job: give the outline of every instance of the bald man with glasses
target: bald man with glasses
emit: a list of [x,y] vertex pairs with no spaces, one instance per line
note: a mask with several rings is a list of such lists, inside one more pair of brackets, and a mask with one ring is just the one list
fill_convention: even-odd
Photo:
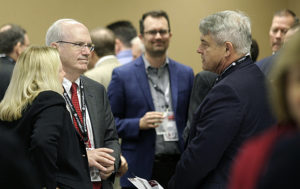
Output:
[[91,178],[93,183],[93,189],[113,189],[112,184],[114,180],[115,173],[118,169],[120,162],[120,148],[114,120],[104,87],[100,84],[82,75],[87,70],[88,58],[94,49],[88,29],[81,23],[75,20],[69,19],[62,19],[55,22],[48,30],[46,36],[46,44],[58,49],[63,68],[66,74],[63,82],[64,92],[64,97],[75,127],[78,134],[85,145],[87,150],[87,157],[89,165]]

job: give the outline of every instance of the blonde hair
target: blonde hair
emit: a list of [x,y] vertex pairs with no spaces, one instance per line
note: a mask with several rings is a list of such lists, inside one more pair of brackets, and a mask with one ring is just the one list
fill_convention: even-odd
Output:
[[22,111],[26,108],[27,105],[32,103],[32,102],[40,92],[44,91],[49,90],[55,91],[61,94],[63,91],[61,82],[59,80],[59,71],[61,63],[59,55],[57,49],[51,47],[47,47],[31,46],[22,53],[18,59],[13,72],[11,80],[4,97],[0,104],[0,120],[11,121],[19,119],[22,115]]
[[299,57],[300,51],[300,32],[297,32],[289,41],[285,43],[285,45],[280,53],[281,53],[271,72],[272,83],[270,89],[271,98],[274,111],[277,117],[278,123],[291,123],[295,121],[295,120],[289,110],[286,93],[287,91],[286,84],[287,86],[287,75],[289,74],[289,70],[295,66],[300,66],[300,61]]

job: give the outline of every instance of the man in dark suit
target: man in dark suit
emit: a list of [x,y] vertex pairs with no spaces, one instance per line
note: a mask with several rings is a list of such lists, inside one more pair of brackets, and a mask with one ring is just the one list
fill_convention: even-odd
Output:
[[274,63],[276,59],[277,53],[280,49],[283,43],[284,43],[284,39],[286,34],[291,27],[299,22],[299,20],[294,12],[288,9],[282,9],[284,10],[277,11],[274,15],[272,21],[272,22],[269,33],[270,40],[272,51],[272,55],[261,60],[255,63],[257,64],[257,65],[265,75],[265,76],[269,76],[269,74]]
[[78,132],[82,137],[82,139],[86,144],[88,160],[94,189],[98,189],[102,187],[103,189],[112,188],[112,184],[114,180],[115,173],[118,169],[120,161],[120,148],[114,120],[104,87],[100,84],[82,75],[87,70],[88,58],[91,52],[94,48],[91,42],[91,38],[88,30],[83,24],[71,19],[62,19],[57,21],[48,29],[46,37],[46,45],[54,47],[58,49],[64,70],[66,74],[63,82],[63,86],[65,90],[64,94],[68,107],[73,118],[74,125]]
[[240,12],[230,11],[224,11],[209,16],[200,21],[201,43],[198,50],[202,57],[202,66],[204,70],[215,72],[219,75],[216,80],[216,84],[212,88],[194,114],[187,146],[181,157],[177,165],[175,173],[168,185],[170,189],[177,188],[200,188],[198,189],[226,188],[229,168],[240,146],[244,140],[253,135],[268,127],[273,123],[273,119],[267,104],[266,91],[264,83],[264,75],[252,61],[249,55],[251,42],[251,31],[249,18]]
[[193,82],[193,72],[191,68],[181,64],[167,57],[167,50],[171,36],[169,20],[167,14],[163,11],[152,11],[144,14],[140,22],[140,38],[145,47],[145,54],[144,54],[131,63],[114,69],[111,82],[108,89],[108,94],[112,109],[116,122],[118,133],[122,140],[121,148],[123,156],[127,159],[129,170],[121,179],[121,186],[124,188],[134,188],[127,179],[135,175],[147,179],[155,179],[164,187],[166,187],[168,180],[173,173],[177,162],[183,149],[183,142],[182,133],[187,121],[188,104]]
[[14,67],[15,64],[17,59],[22,52],[28,47],[30,42],[25,30],[19,26],[14,24],[4,24],[0,29],[0,84],[0,101],[1,101],[9,84]]

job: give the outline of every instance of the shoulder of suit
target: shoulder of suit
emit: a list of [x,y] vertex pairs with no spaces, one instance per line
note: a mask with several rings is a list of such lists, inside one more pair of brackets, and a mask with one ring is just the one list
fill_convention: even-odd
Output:
[[55,91],[47,90],[48,91],[43,91],[39,93],[32,103],[32,106],[37,106],[34,108],[41,109],[39,110],[52,106],[65,106],[65,101],[63,97],[63,96],[56,92]]
[[80,76],[81,81],[82,79],[83,85],[85,90],[89,90],[92,86],[93,89],[104,90],[105,90],[105,87],[103,85],[96,81],[87,77],[88,76],[81,75],[83,76]]

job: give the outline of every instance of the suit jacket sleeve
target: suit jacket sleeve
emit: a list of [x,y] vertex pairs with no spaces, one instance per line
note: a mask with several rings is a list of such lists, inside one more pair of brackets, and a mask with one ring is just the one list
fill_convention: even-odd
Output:
[[[109,148],[114,150],[113,156],[115,157],[115,168],[116,172],[119,168],[120,154],[120,147],[119,140],[115,125],[113,114],[112,114],[110,105],[105,91],[103,89],[104,93],[104,96],[103,94],[104,99],[105,115],[105,122],[107,123],[107,127],[105,131],[104,142],[104,147]],[[114,179],[113,177],[110,179]]]
[[[48,106],[38,113],[34,118],[33,131],[31,136],[30,149],[30,158],[35,164],[39,171],[40,169],[39,175],[41,176],[42,182],[48,188],[56,188],[56,172],[58,171],[58,167],[56,165],[58,150],[58,143],[62,133],[63,122],[65,113],[64,115],[65,108],[61,105],[53,104],[52,106]],[[53,97],[49,96],[42,99],[38,97],[38,105],[41,106],[46,103],[49,104],[53,98],[63,98],[58,96]]]
[[[124,86],[123,81],[120,77],[119,73],[115,70],[114,70],[112,75],[112,79],[108,88],[108,95],[113,113],[114,115],[119,136],[122,138],[131,139],[137,139],[139,135],[139,123],[140,117],[134,117],[128,118],[128,116],[126,116],[126,99]],[[137,113],[134,114],[137,115]]]
[[169,188],[198,188],[203,181],[203,179],[217,167],[222,157],[223,153],[227,150],[236,150],[234,149],[227,149],[233,138],[239,129],[239,127],[242,117],[243,108],[238,97],[232,88],[223,85],[213,88],[210,94],[202,104],[195,116],[191,134],[193,135],[190,140],[187,147],[182,155],[180,160],[176,167],[176,171],[169,183]]

